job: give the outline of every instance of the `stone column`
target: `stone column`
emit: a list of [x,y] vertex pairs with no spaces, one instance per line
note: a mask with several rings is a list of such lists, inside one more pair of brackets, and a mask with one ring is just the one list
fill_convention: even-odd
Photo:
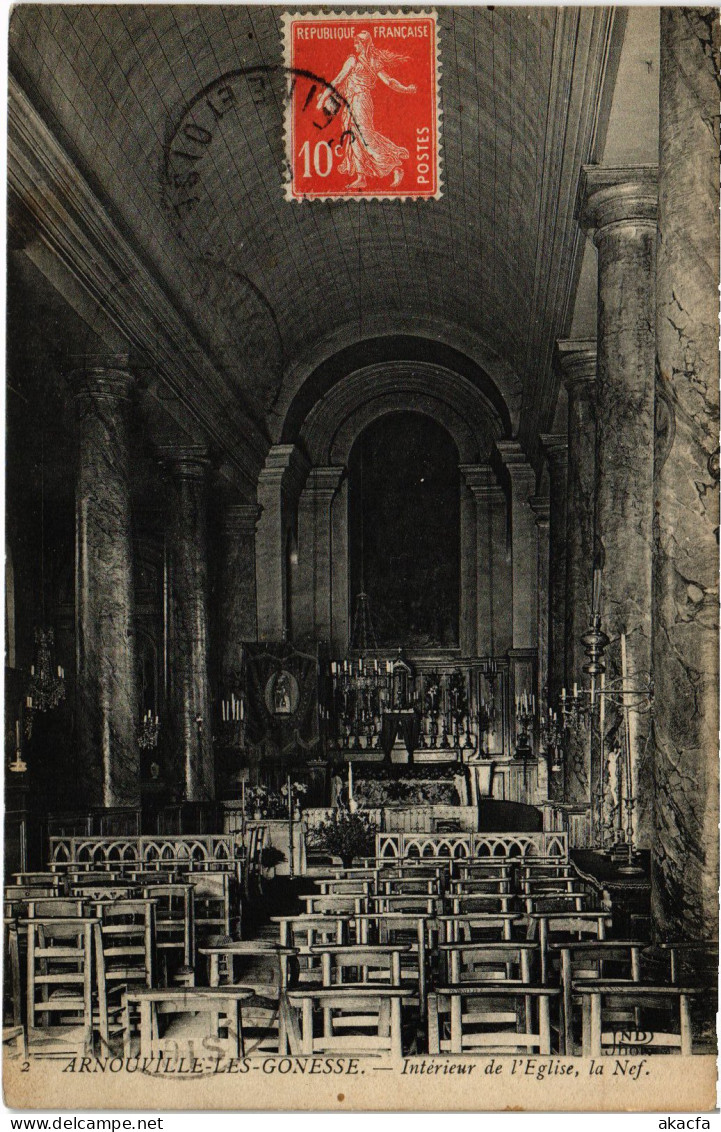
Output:
[[258,639],[262,641],[278,641],[284,639],[288,630],[288,619],[286,546],[288,535],[295,525],[297,503],[308,469],[307,461],[293,445],[276,445],[271,448],[259,477],[257,500],[262,510],[256,533],[256,571],[258,626]]
[[548,693],[550,606],[549,596],[550,520],[550,500],[546,497],[536,496],[531,498],[530,504],[535,517],[537,533],[537,623],[538,657],[535,694],[540,711],[547,707]]
[[[473,565],[473,579],[466,582],[475,599],[473,613],[475,623],[469,638],[473,640],[477,656],[498,656],[500,637],[507,648],[510,643],[508,631],[503,637],[503,590],[508,588],[504,579],[506,562],[505,513],[505,495],[490,464],[460,465],[462,480],[470,496],[470,505],[473,510],[467,517],[468,535],[462,542],[462,553],[467,553]],[[474,545],[470,544],[470,531],[475,535]]]
[[140,764],[137,734],[139,705],[137,696],[134,630],[134,600],[127,413],[133,378],[126,370],[111,368],[93,368],[74,378],[78,423],[78,450],[76,488],[76,649],[77,673],[78,803],[94,807],[137,807],[140,803]]
[[186,802],[210,801],[214,796],[214,773],[210,685],[209,681],[208,584],[206,515],[206,479],[208,460],[203,447],[190,447],[163,451],[168,487],[167,542],[169,605],[170,685],[169,690],[170,722],[173,745],[172,764],[168,769],[171,778],[184,784]]
[[653,635],[655,778],[655,837],[652,861],[652,916],[657,937],[717,938],[718,927],[718,525],[719,521],[718,222],[718,82],[712,37],[716,8],[661,8],[659,219],[656,328],[656,419]]
[[566,532],[567,520],[566,511],[568,456],[568,440],[566,436],[542,435],[541,440],[546,456],[549,475],[549,587],[547,705],[556,707],[565,679],[566,586]]
[[341,482],[331,504],[331,608],[332,612],[331,633],[332,650],[336,656],[344,656],[347,651],[349,642],[350,597],[348,505],[348,481],[346,476]]
[[223,692],[237,688],[240,676],[242,645],[243,641],[255,641],[257,637],[255,539],[255,530],[260,511],[256,504],[232,504],[225,507],[222,516],[222,521],[217,598],[217,617],[219,656],[218,674]]
[[536,537],[535,520],[529,501],[535,490],[536,478],[533,469],[527,462],[519,444],[514,441],[496,441],[496,447],[510,478],[511,490],[512,571],[513,575],[513,649],[533,649],[537,648]]
[[469,657],[477,655],[477,549],[476,504],[473,493],[465,480],[464,468],[461,466],[460,499],[460,599],[459,622],[459,644],[462,656]]
[[[579,638],[588,630],[591,610],[596,466],[595,447],[596,420],[595,399],[597,349],[595,340],[562,340],[557,343],[557,354],[568,397],[568,452],[566,522],[565,664],[564,686],[571,687],[582,679],[582,666],[587,659]],[[567,803],[578,805],[590,802],[590,773],[588,735],[568,733],[565,747],[564,794]]]
[[332,587],[331,564],[332,530],[332,502],[343,474],[343,467],[312,467],[298,504],[298,556],[299,560],[297,606],[294,610],[294,628],[296,639],[300,642],[330,641],[332,624]]
[[[615,683],[621,676],[620,637],[626,634],[629,683],[638,689],[648,681],[651,669],[651,610],[653,438],[655,339],[655,278],[657,174],[656,166],[613,168],[584,166],[581,184],[581,224],[593,230],[598,252],[598,358],[597,383],[595,562],[602,567],[602,624],[611,641],[606,655],[608,678]],[[635,833],[638,847],[648,848],[652,838],[652,758],[649,740],[649,716],[631,710],[629,721],[635,807]],[[609,729],[614,725],[614,710],[605,713]]]

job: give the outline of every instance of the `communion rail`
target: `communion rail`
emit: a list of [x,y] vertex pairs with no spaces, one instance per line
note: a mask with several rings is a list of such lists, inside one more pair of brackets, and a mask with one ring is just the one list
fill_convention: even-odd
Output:
[[109,836],[75,836],[50,838],[50,858],[52,866],[61,867],[66,864],[79,864],[102,868],[110,866],[155,866],[163,862],[187,862],[191,864],[237,862],[243,858],[243,846],[241,837],[233,834],[204,834],[198,835],[144,836],[113,837]]
[[401,833],[380,833],[376,835],[376,857],[389,859],[446,857],[461,858],[490,857],[556,857],[567,860],[568,852],[568,841],[566,832],[511,832],[507,833],[461,833],[445,834]]

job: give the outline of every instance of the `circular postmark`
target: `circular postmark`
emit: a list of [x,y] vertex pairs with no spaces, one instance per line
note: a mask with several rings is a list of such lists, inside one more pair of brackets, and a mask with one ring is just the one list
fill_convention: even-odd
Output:
[[[250,179],[268,179],[268,160],[287,184],[292,178],[292,168],[287,156],[284,135],[289,109],[294,106],[303,116],[310,116],[310,127],[330,150],[344,143],[342,117],[352,122],[344,128],[346,135],[355,128],[349,104],[327,79],[311,71],[277,64],[243,68],[227,72],[200,90],[169,125],[163,150],[161,174],[162,199],[175,235],[184,242],[195,242],[194,219],[205,228],[205,210],[213,210],[224,194],[234,200],[251,188]],[[217,255],[217,248],[205,247],[206,255]]]

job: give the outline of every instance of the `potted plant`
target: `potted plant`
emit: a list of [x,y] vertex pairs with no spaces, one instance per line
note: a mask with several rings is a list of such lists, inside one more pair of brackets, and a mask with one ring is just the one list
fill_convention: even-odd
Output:
[[312,846],[322,850],[333,856],[339,856],[345,867],[349,867],[356,857],[373,855],[375,847],[376,824],[369,815],[360,811],[352,812],[344,806],[338,806],[331,814],[327,820],[318,824],[309,836]]

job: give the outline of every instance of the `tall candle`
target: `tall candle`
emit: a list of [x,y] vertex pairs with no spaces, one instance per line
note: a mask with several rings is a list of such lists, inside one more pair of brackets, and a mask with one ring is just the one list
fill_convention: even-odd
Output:
[[348,767],[348,787],[349,803],[353,798],[353,783],[352,764],[349,760]]

